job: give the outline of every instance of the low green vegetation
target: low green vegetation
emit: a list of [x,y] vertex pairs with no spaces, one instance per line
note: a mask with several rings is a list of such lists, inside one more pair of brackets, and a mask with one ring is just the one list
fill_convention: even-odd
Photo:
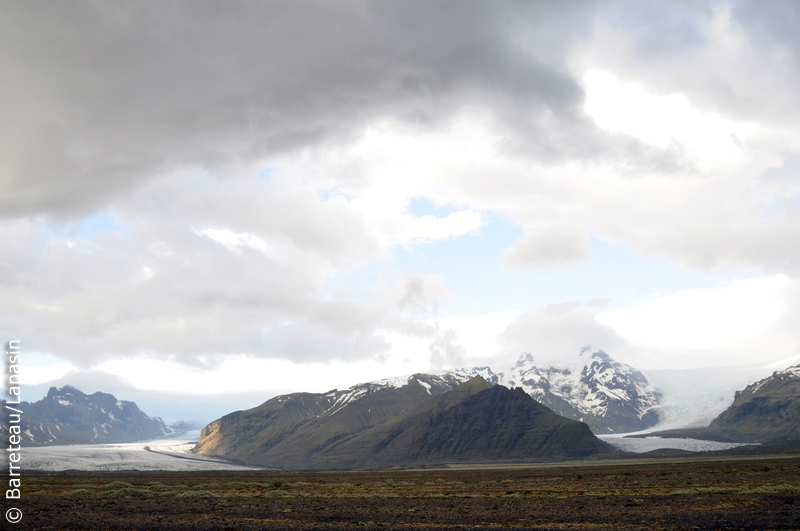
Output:
[[163,473],[147,476],[130,475],[111,479],[101,474],[66,474],[62,476],[32,476],[25,494],[30,497],[103,498],[119,503],[138,498],[217,499],[238,505],[249,503],[321,503],[328,500],[354,500],[365,506],[374,505],[381,499],[413,499],[457,503],[472,498],[489,498],[513,503],[513,499],[538,498],[584,498],[596,500],[612,497],[624,504],[653,497],[771,496],[800,494],[800,458],[756,462],[752,461],[579,467],[574,469],[561,468],[481,470],[437,470],[323,473],[303,472],[294,473],[202,474]]
[[104,497],[115,498],[146,498],[153,497],[154,493],[148,489],[131,487],[125,487],[120,489],[104,491],[100,495]]
[[196,490],[194,491],[188,491],[180,493],[175,497],[184,498],[216,498],[220,495],[207,490]]

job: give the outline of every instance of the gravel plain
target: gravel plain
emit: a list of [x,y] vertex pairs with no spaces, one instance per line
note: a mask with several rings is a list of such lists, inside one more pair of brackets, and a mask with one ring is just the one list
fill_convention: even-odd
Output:
[[154,530],[273,530],[350,529],[356,527],[388,529],[623,529],[662,530],[695,529],[800,529],[800,459],[796,458],[682,463],[624,464],[483,470],[405,470],[281,473],[264,471],[218,472],[69,472],[27,474],[19,505],[24,517],[13,529]]

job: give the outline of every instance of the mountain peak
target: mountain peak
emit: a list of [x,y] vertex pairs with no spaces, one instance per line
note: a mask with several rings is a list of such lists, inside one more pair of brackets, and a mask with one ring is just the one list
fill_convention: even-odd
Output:
[[160,418],[149,417],[138,408],[134,402],[119,401],[111,394],[99,392],[87,395],[73,386],[66,385],[60,388],[50,387],[45,398],[33,403],[23,402],[22,408],[25,412],[22,423],[23,433],[23,444],[27,446],[98,443],[120,443],[159,438],[171,433],[171,429],[165,425]]
[[534,363],[534,357],[531,353],[523,352],[518,359],[514,367],[520,367],[530,365]]
[[793,378],[800,378],[800,365],[794,365],[796,366],[791,366],[781,371],[774,372],[774,376],[780,375],[783,376],[787,376]]
[[[593,353],[591,357],[594,358],[601,359],[607,361],[613,361],[613,359],[605,352],[601,349],[596,352]],[[583,353],[582,351],[581,356]]]
[[548,363],[534,364],[533,354],[523,352],[514,366],[506,373],[500,373],[499,383],[509,388],[520,387],[532,397],[560,415],[588,423],[593,430],[600,433],[638,431],[655,425],[659,419],[656,409],[660,401],[660,394],[650,386],[643,374],[630,366],[617,362],[601,348],[587,356],[583,356],[591,349],[586,345],[577,356]]
[[79,397],[81,398],[86,397],[85,393],[74,387],[69,385],[64,385],[63,387],[59,388],[53,386],[49,388],[47,398],[55,398],[71,396]]
[[418,407],[430,409],[439,409],[453,407],[468,397],[492,387],[482,376],[478,375],[469,380],[458,385],[454,388],[439,395]]
[[477,375],[466,382],[465,382],[456,387],[456,389],[464,387],[465,388],[477,388],[484,389],[492,387],[481,375]]

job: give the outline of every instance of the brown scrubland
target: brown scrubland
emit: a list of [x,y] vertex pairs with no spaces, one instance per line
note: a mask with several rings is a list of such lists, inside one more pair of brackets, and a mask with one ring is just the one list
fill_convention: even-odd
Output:
[[73,472],[28,475],[19,507],[25,515],[14,529],[156,530],[349,529],[357,526],[386,529],[623,529],[662,530],[693,529],[800,529],[800,458],[790,457],[682,463],[642,462],[571,463],[522,468],[395,470],[303,472],[101,473]]

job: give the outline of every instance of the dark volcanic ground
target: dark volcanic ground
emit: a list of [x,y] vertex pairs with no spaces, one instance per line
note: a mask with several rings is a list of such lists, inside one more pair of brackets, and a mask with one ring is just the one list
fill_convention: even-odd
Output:
[[[15,505],[23,512],[22,522],[2,529],[170,530],[299,529],[346,529],[361,526],[389,529],[470,529],[479,528],[524,529],[800,529],[800,458],[676,464],[664,464],[467,471],[409,471],[285,473],[87,473],[29,474],[24,477],[23,499]],[[6,500],[4,512],[11,504]]]

